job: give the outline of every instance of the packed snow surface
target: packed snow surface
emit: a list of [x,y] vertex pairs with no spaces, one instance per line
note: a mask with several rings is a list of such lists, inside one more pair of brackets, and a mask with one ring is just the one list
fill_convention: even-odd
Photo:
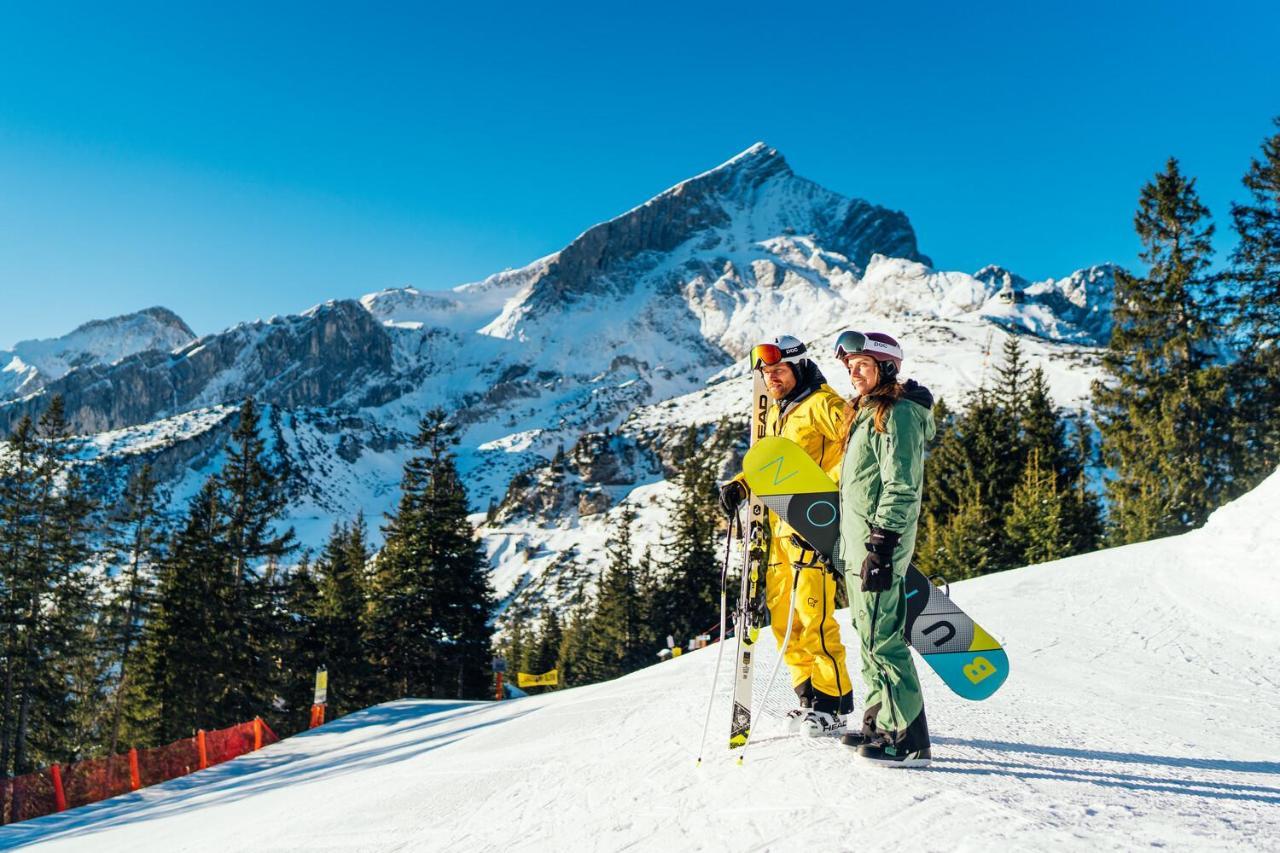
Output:
[[[716,693],[711,741],[701,768],[695,758],[717,651],[714,646],[611,682],[501,703],[404,700],[370,708],[215,768],[119,798],[0,830],[0,847],[106,851],[482,850],[489,849],[679,850],[982,849],[1276,849],[1280,842],[1280,582],[1274,556],[1280,548],[1280,472],[1244,498],[1218,511],[1205,528],[1182,536],[1115,549],[955,584],[953,598],[1004,642],[1013,664],[1009,681],[995,697],[977,704],[958,699],[922,666],[936,761],[926,770],[887,770],[862,764],[836,740],[809,741],[784,734],[777,719],[765,717],[741,767],[726,749],[729,687],[723,671]],[[766,641],[757,686],[775,659]]]

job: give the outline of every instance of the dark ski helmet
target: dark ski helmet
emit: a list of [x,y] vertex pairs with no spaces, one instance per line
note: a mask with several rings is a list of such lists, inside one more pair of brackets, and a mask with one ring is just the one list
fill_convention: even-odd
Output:
[[841,333],[836,339],[835,348],[835,357],[843,363],[847,357],[854,355],[866,355],[872,357],[880,367],[881,381],[886,382],[895,380],[899,373],[904,359],[904,353],[899,343],[890,335],[879,332],[866,333],[850,330]]

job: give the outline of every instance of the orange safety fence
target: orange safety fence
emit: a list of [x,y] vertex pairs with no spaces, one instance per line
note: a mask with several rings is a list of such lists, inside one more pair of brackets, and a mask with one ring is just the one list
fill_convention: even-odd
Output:
[[48,769],[1,781],[0,824],[12,823],[95,802],[185,775],[197,770],[227,761],[280,740],[265,722],[257,718],[252,721],[210,732],[200,731],[196,735],[161,747],[146,749],[132,749],[126,754],[80,761],[64,766],[54,765]]

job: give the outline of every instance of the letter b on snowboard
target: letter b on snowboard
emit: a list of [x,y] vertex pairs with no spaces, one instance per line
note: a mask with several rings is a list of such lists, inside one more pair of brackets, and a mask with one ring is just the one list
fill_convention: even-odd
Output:
[[973,659],[972,663],[963,667],[963,671],[968,680],[974,684],[978,683],[995,673],[997,668],[984,657],[978,656]]

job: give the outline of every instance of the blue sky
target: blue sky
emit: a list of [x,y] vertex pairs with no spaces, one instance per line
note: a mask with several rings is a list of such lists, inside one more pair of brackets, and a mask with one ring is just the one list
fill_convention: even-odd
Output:
[[1229,249],[1228,202],[1242,197],[1239,180],[1280,110],[1280,3],[701,4],[516,3],[429,10],[427,4],[172,4],[7,4],[0,13],[0,349],[22,339],[60,334],[85,321],[162,303],[180,313],[198,333],[390,286],[449,287],[554,252],[583,230],[761,140],[779,149],[797,172],[839,192],[906,211],[937,267],[970,271],[995,262],[1037,279],[1105,260],[1137,264],[1131,221],[1140,186],[1173,154],[1181,159],[1219,222],[1220,247]]

